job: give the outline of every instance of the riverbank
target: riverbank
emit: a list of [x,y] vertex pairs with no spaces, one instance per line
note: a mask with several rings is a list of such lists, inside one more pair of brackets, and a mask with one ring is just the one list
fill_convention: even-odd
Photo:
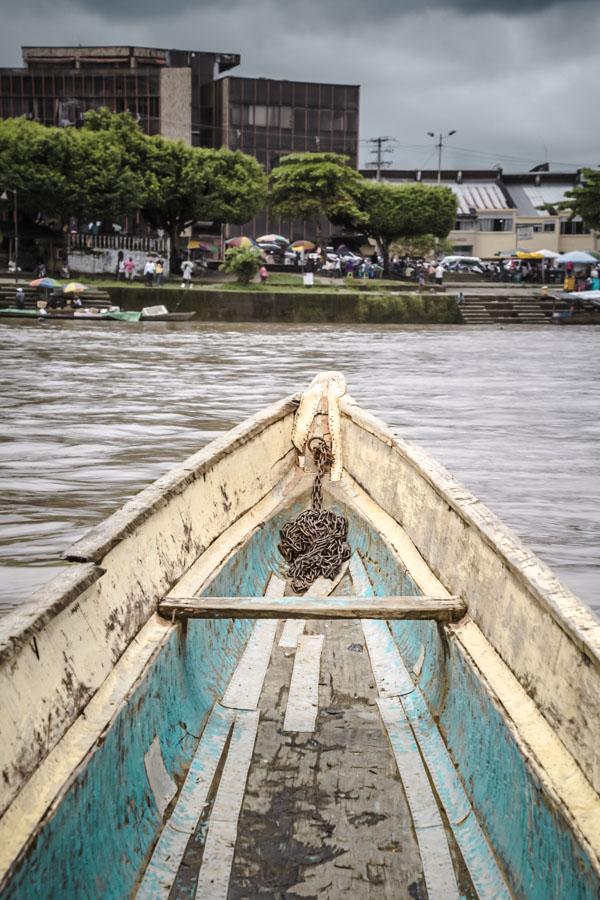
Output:
[[163,304],[172,312],[196,312],[195,318],[202,321],[307,323],[434,324],[452,324],[461,322],[460,310],[455,297],[443,295],[393,294],[378,294],[316,289],[245,290],[241,291],[196,288],[175,290],[171,289],[118,287],[107,289],[113,303],[124,308],[138,310],[145,306]]

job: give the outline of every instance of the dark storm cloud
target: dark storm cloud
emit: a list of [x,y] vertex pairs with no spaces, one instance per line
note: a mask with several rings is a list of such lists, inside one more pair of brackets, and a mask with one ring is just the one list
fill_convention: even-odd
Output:
[[[361,0],[304,0],[300,7],[290,0],[264,0],[250,3],[246,0],[228,0],[227,11],[228,15],[260,18],[264,15],[286,15],[302,23],[309,19],[315,22],[350,23],[374,19],[387,21],[401,18],[405,15],[434,10],[448,10],[462,16],[484,16],[507,15],[525,17],[557,9],[572,14],[575,8],[594,7],[599,0],[424,0],[370,0],[369,4]],[[183,11],[210,14],[223,11],[223,0],[129,0],[125,3],[120,0],[31,0],[25,0],[24,6],[31,9],[45,9],[50,14],[65,14],[85,11],[107,21],[116,16],[123,22],[150,16],[168,18]]]
[[457,129],[444,152],[445,164],[467,169],[494,165],[525,169],[541,161],[595,164],[600,162],[600,133],[596,113],[596,86],[600,81],[598,42],[600,11],[598,0],[445,0],[319,0],[230,0],[226,3],[215,0],[98,0],[4,0],[0,45],[0,65],[20,65],[20,45],[128,44],[241,53],[241,65],[232,75],[361,84],[361,161],[368,159],[368,138],[383,134],[395,137],[392,160],[397,167],[425,167],[435,164],[436,152],[428,133]]

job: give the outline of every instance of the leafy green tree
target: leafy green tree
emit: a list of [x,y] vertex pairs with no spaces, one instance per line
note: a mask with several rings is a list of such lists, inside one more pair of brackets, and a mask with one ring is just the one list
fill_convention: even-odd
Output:
[[569,210],[573,216],[581,216],[587,225],[595,230],[600,230],[600,170],[584,169],[583,173],[584,183],[580,186],[574,188],[566,194],[565,202],[557,205],[559,209]]
[[21,212],[33,217],[39,212],[62,213],[68,198],[68,181],[62,164],[63,156],[58,138],[58,129],[50,129],[24,118],[0,120],[0,191],[6,188],[17,189]]
[[148,162],[148,174],[152,184],[149,197],[142,209],[143,215],[154,226],[163,228],[170,236],[174,247],[180,233],[195,221],[208,221],[218,224],[243,224],[251,219],[265,206],[267,195],[267,180],[263,169],[255,159],[240,152],[220,149],[193,148],[179,141],[152,138],[152,153]]
[[261,264],[260,253],[253,248],[233,247],[225,251],[225,259],[219,270],[229,273],[236,274],[238,283],[247,284],[256,276]]
[[0,186],[18,188],[20,209],[31,217],[41,213],[64,220],[70,216],[97,218],[112,221],[141,206],[147,192],[145,179],[117,132],[109,129],[74,129],[50,128],[22,119],[0,120]]
[[359,226],[363,223],[364,216],[357,201],[362,181],[361,177],[351,165],[347,157],[333,153],[293,153],[281,158],[279,166],[271,172],[270,180],[272,212],[286,219],[303,219],[314,223],[317,234],[317,240],[320,244],[320,220],[324,217],[336,224]]
[[22,119],[0,121],[0,188],[8,187],[19,190],[20,209],[32,216],[42,212],[64,220],[71,216],[115,221],[140,208],[149,223],[166,231],[171,237],[174,249],[180,232],[197,219],[219,223],[243,224],[265,207],[267,195],[267,180],[263,169],[255,159],[237,151],[192,148],[184,143],[144,136],[131,114],[113,114],[105,108],[86,113],[83,129],[48,128]]
[[431,235],[438,238],[445,238],[453,227],[456,215],[457,204],[455,196],[449,188],[417,184],[407,184],[395,185],[365,180],[362,187],[360,203],[365,216],[364,231],[378,242],[384,259],[384,270],[388,272],[390,247],[393,242]]
[[431,234],[426,234],[421,236],[409,237],[393,242],[390,246],[390,253],[405,256],[409,256],[414,258],[445,255],[451,254],[455,251],[452,242],[444,238],[439,238]]

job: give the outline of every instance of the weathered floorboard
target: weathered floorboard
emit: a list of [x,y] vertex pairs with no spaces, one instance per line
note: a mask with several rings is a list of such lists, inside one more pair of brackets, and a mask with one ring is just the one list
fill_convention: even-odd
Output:
[[432,620],[445,623],[457,621],[466,614],[466,605],[458,597],[442,598],[400,596],[361,598],[354,596],[340,596],[324,598],[306,596],[275,599],[256,597],[201,597],[164,599],[159,605],[159,613],[166,618],[264,618],[271,619],[284,618],[315,619],[399,619]]
[[209,822],[204,853],[196,890],[196,900],[227,900],[229,883],[237,836],[238,821],[245,791],[247,777],[253,754],[260,714],[258,710],[238,711],[226,760]]
[[323,635],[306,635],[299,638],[296,652],[283,728],[284,732],[314,732],[318,709],[318,702],[321,654],[324,640]]
[[[231,708],[252,710],[257,708],[266,672],[268,667],[274,640],[278,625],[277,621],[269,617],[266,621],[256,623],[240,660],[222,699],[222,706]],[[266,598],[269,603],[283,595],[286,582],[272,574],[267,587]]]
[[294,655],[275,646],[261,699],[262,711],[255,750],[238,829],[229,900],[242,900],[249,897],[350,897],[365,900],[394,900],[399,897],[426,898],[421,860],[410,813],[376,703],[377,696],[359,623],[354,621],[306,622],[309,634],[324,634],[316,731],[308,734],[282,732]]

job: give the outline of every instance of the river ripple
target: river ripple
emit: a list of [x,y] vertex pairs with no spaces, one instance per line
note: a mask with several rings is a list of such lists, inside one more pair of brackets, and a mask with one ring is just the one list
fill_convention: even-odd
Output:
[[173,465],[268,402],[303,387],[318,370],[336,368],[345,372],[353,396],[406,438],[425,446],[527,542],[583,600],[600,612],[600,488],[598,451],[600,392],[600,331],[595,328],[334,327],[320,326],[170,324],[39,324],[8,321],[0,323],[3,423],[0,447],[0,575],[4,610],[18,604],[60,569],[60,552],[126,500]]

